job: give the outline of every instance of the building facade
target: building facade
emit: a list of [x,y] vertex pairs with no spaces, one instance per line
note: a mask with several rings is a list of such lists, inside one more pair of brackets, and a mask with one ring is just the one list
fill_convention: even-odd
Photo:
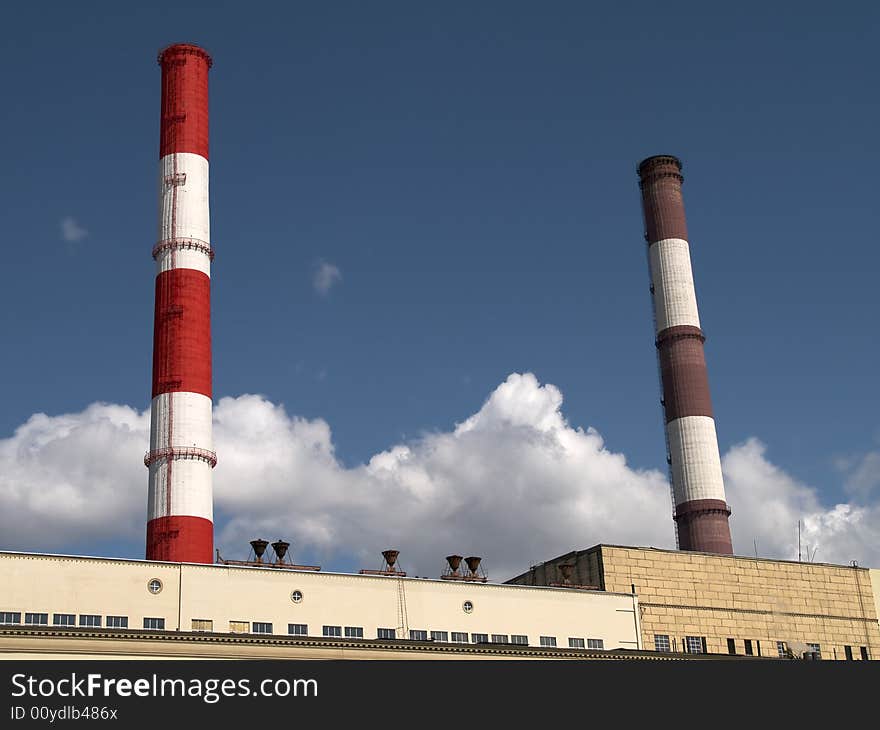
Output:
[[536,566],[507,582],[511,584],[538,586],[563,581],[563,572],[568,573],[572,583],[590,585],[612,592],[634,591],[639,597],[641,637],[643,648],[666,652],[777,657],[792,653],[802,657],[804,650],[817,653],[819,659],[873,659],[880,656],[880,628],[878,624],[880,571],[857,567],[609,545],[599,545],[589,549],[568,553]]
[[404,577],[291,570],[283,568],[195,564],[5,552],[0,554],[0,657],[86,655],[90,656],[300,658],[501,658],[588,658],[640,654],[638,599],[633,594]]

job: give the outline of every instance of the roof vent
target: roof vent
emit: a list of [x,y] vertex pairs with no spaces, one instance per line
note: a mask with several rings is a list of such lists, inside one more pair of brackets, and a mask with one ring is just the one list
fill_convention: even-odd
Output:
[[359,574],[366,575],[383,575],[390,576],[405,577],[406,573],[400,570],[397,563],[399,551],[394,549],[387,549],[382,552],[383,560],[383,565],[379,570],[363,569],[359,570]]
[[601,590],[600,586],[592,585],[575,584],[572,579],[574,575],[575,567],[575,563],[560,563],[555,566],[560,577],[560,581],[550,582],[549,587],[570,588],[588,590]]
[[389,549],[382,552],[382,555],[385,561],[385,564],[388,570],[395,571],[395,566],[397,559],[399,555],[399,550]]
[[[481,566],[481,558],[477,556],[470,556],[466,558],[456,554],[457,555],[450,555],[446,557],[447,565],[441,574],[441,579],[448,580],[487,582],[488,577]],[[464,561],[466,568],[461,568],[462,561]]]
[[463,580],[464,576],[462,570],[459,570],[464,559],[461,555],[454,554],[445,557],[447,564],[441,572],[441,579],[448,580]]
[[269,543],[263,539],[255,539],[250,542],[254,555],[254,563],[262,563],[263,556]]
[[285,559],[291,543],[278,539],[276,542],[272,543],[272,547],[276,555],[276,564],[281,564],[285,563]]
[[275,554],[275,560],[264,559],[265,552],[269,544],[266,540],[259,538],[250,541],[251,551],[247,560],[229,560],[222,558],[219,547],[216,551],[216,564],[227,565],[290,569],[297,570],[320,571],[320,566],[294,564],[289,551],[290,543],[280,539],[271,544]]

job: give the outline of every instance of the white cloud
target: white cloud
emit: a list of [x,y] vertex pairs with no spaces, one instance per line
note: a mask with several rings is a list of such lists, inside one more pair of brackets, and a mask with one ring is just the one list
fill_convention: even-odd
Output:
[[[330,426],[322,419],[302,419],[257,394],[221,399],[215,406],[217,544],[229,557],[247,552],[247,541],[257,536],[289,538],[297,555],[307,548],[327,565],[353,555],[364,567],[374,567],[383,548],[399,548],[404,569],[419,575],[438,575],[449,552],[482,555],[491,578],[502,579],[568,550],[605,542],[672,547],[673,537],[668,485],[662,472],[631,469],[622,454],[609,451],[596,430],[572,427],[562,416],[562,392],[528,373],[510,375],[475,413],[449,430],[432,433],[374,455],[367,463],[348,468],[336,458]],[[0,441],[0,538],[5,548],[66,550],[101,538],[143,539],[147,475],[141,461],[149,435],[149,414],[121,406],[93,404],[80,413],[52,417],[36,414],[9,438]],[[823,509],[814,489],[799,483],[766,459],[764,445],[753,439],[730,450],[723,461],[733,513],[734,542],[740,553],[749,554],[755,536],[761,556],[794,557],[797,518],[804,519],[804,541],[819,547],[816,559],[878,564],[878,509],[845,505]]]
[[753,438],[731,448],[723,458],[723,468],[728,499],[733,511],[731,524],[735,548],[739,554],[752,554],[756,539],[760,556],[797,559],[797,522],[801,520],[802,555],[806,555],[807,545],[815,554],[815,561],[847,564],[854,559],[861,564],[880,565],[880,505],[837,504],[828,509],[821,504],[817,490],[800,482],[766,459],[766,445]]
[[145,514],[145,469],[141,461],[149,433],[149,415],[124,406],[95,403],[78,413],[50,417],[41,413],[32,416],[9,438],[0,440],[0,534],[4,549],[63,549],[65,545],[78,544],[85,538],[97,540],[142,533]]
[[322,295],[327,295],[334,284],[342,280],[342,275],[340,269],[334,264],[324,261],[319,261],[317,265],[313,278],[313,284],[315,291]]
[[864,498],[869,497],[880,485],[880,451],[870,451],[859,458],[852,466],[845,483],[846,490],[851,494]]
[[421,574],[437,574],[449,552],[483,555],[487,570],[497,577],[506,577],[536,561],[578,546],[587,546],[603,540],[671,546],[672,536],[668,489],[659,471],[638,472],[627,466],[623,456],[607,450],[598,432],[569,427],[559,409],[562,394],[552,385],[541,386],[533,375],[512,375],[492,395],[480,411],[450,432],[434,433],[374,455],[366,464],[347,470],[335,459],[329,426],[324,422],[290,418],[281,407],[253,395],[218,402],[215,434],[222,459],[216,470],[216,499],[224,511],[236,515],[220,536],[225,545],[243,545],[258,532],[293,536],[294,541],[331,554],[335,551],[354,553],[371,566],[382,548],[399,547],[404,566]]
[[66,217],[61,220],[60,225],[61,234],[64,241],[69,242],[76,242],[81,240],[88,235],[88,231],[78,224],[74,218],[70,217]]

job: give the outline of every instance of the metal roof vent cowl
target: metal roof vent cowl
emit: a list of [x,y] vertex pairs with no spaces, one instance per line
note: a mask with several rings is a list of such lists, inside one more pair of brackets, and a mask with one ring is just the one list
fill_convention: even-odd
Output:
[[262,563],[263,556],[269,543],[263,539],[255,539],[250,542],[255,558],[254,563]]

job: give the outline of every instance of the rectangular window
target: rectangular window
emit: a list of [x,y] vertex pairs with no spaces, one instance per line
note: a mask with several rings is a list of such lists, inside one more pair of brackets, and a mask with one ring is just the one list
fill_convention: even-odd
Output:
[[491,641],[494,643],[509,643],[509,639],[507,635],[495,634],[491,634]]
[[733,638],[728,638],[727,641],[728,653],[731,655],[736,655],[736,640]]
[[409,635],[410,640],[427,641],[428,634],[426,630],[410,630]]
[[472,643],[476,644],[479,643],[488,643],[489,638],[488,634],[482,633],[472,633],[471,635]]
[[252,632],[258,634],[273,634],[273,624],[270,622],[253,622]]
[[21,612],[0,612],[0,624],[21,624]]
[[431,631],[430,637],[433,641],[442,642],[449,642],[449,637],[448,632],[444,631]]
[[25,624],[32,625],[48,625],[48,613],[25,613]]
[[396,639],[396,630],[392,628],[377,628],[377,637],[380,639]]
[[53,625],[60,626],[75,626],[75,614],[53,614]]
[[557,641],[556,637],[550,636],[540,636],[540,646],[547,647],[557,647]]
[[684,644],[685,652],[694,654],[705,653],[705,637],[691,636],[686,636]]
[[322,633],[324,637],[342,637],[342,626],[334,626],[324,625]]
[[820,644],[816,643],[808,643],[809,650],[817,654],[817,658],[821,659],[821,651]]
[[868,648],[866,646],[862,646],[861,645],[860,650],[861,659],[866,661],[869,660]]
[[787,657],[786,645],[784,641],[777,641],[776,644],[778,657],[783,658]]
[[585,641],[583,638],[571,637],[568,640],[569,648],[585,649]]
[[604,649],[604,639],[591,639],[587,638],[587,649]]
[[525,635],[511,635],[511,643],[518,645],[528,645],[528,637]]
[[846,645],[844,646],[845,656],[846,660],[852,661],[853,659],[852,647],[850,645]]
[[345,626],[345,637],[350,638],[364,638],[364,632],[362,627],[357,627]]
[[307,624],[298,624],[292,623],[288,625],[288,634],[293,635],[306,636],[308,633]]
[[761,655],[762,657],[760,640],[756,640],[756,648],[757,654],[760,658]]
[[452,632],[451,637],[451,641],[457,643],[468,643],[468,634],[465,632]]
[[250,633],[250,623],[247,621],[229,621],[229,633]]
[[128,628],[128,616],[106,616],[106,626],[110,628]]
[[144,617],[144,629],[152,629],[165,630],[165,618]]
[[668,635],[654,635],[654,639],[655,651],[662,652],[671,652],[670,639]]
[[745,639],[744,642],[744,649],[746,655],[753,655],[753,646],[751,640]]
[[91,615],[81,614],[79,617],[79,625],[82,627],[100,627],[102,622],[100,615]]
[[206,619],[192,619],[191,625],[193,631],[205,631],[209,632],[213,631],[213,621]]

